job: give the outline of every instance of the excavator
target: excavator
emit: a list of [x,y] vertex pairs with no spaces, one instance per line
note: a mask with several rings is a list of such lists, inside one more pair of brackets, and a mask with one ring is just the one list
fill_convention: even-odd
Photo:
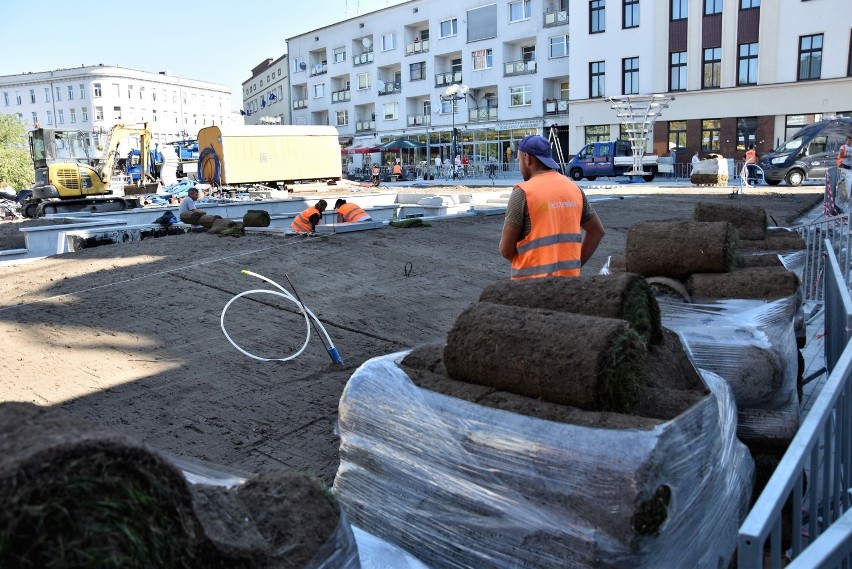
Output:
[[[111,128],[104,150],[104,160],[101,164],[91,155],[87,134],[80,131],[66,131],[38,128],[29,133],[29,145],[35,171],[35,184],[21,206],[24,217],[40,217],[46,214],[81,212],[103,212],[118,211],[141,206],[138,198],[115,195],[109,186],[117,163],[119,143],[129,136],[138,136],[140,148],[141,172],[149,172],[148,164],[151,135],[147,122],[139,126],[129,126],[118,124]],[[143,186],[147,180],[143,178],[138,182]]]

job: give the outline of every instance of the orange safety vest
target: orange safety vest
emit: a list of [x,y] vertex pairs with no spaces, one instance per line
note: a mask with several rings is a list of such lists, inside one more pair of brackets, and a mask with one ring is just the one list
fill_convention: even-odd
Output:
[[756,164],[757,162],[756,152],[754,149],[750,149],[745,152],[745,164]]
[[583,206],[583,196],[578,186],[557,172],[553,171],[537,175],[529,180],[517,185],[524,191],[531,222],[531,232],[516,244],[517,254],[512,261],[512,279],[552,276],[566,276],[571,277],[580,275],[582,242],[581,225]]
[[401,165],[397,164],[394,164],[392,172],[393,175],[399,175],[403,174]]
[[352,203],[345,203],[340,206],[336,211],[343,216],[343,222],[352,222],[359,221],[370,216],[360,207]]
[[297,215],[291,224],[291,228],[295,231],[309,233],[315,229],[311,224],[310,219],[313,215],[320,215],[320,222],[322,216],[321,212],[316,207],[312,206],[307,208]]

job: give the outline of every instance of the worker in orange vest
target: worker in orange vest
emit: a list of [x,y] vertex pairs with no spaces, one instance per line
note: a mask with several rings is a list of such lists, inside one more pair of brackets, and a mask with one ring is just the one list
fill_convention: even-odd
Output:
[[398,161],[393,165],[392,170],[392,175],[401,177],[403,174],[403,172],[401,164]]
[[758,157],[754,145],[750,145],[744,156],[744,165],[746,166],[748,173],[747,181],[749,185],[754,186],[757,180],[757,169]]
[[372,221],[372,218],[360,207],[353,203],[349,203],[343,198],[337,200],[334,207],[337,213],[337,223],[350,222],[357,222]]
[[310,233],[314,232],[317,225],[321,223],[322,214],[327,207],[327,202],[321,199],[313,206],[307,208],[297,215],[291,224],[291,228],[295,231],[301,233]]
[[837,201],[846,201],[852,193],[852,136],[847,136],[845,140],[845,144],[840,147],[837,159],[838,176],[837,187]]
[[523,137],[518,146],[518,162],[524,181],[513,188],[508,204],[499,249],[502,256],[512,262],[511,279],[553,276],[579,276],[581,268],[595,252],[605,233],[602,223],[580,187],[559,172],[559,166],[552,157],[550,142],[539,134]]

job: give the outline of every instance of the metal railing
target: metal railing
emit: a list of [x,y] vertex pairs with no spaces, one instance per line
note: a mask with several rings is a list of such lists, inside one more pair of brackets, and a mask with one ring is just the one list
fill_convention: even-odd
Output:
[[560,25],[567,25],[569,22],[569,12],[566,10],[560,10],[558,11],[551,11],[545,12],[543,16],[544,20],[543,25],[545,27],[550,27]]
[[504,77],[535,73],[537,68],[537,64],[535,60],[527,61],[520,60],[516,61],[504,62]]
[[[784,553],[794,561],[786,566],[803,568],[849,566],[850,516],[842,516],[850,499],[848,478],[852,461],[852,349],[849,342],[852,325],[852,303],[847,286],[847,273],[838,262],[832,241],[826,239],[824,243],[824,288],[826,347],[826,364],[830,374],[811,409],[738,533],[738,567],[765,567],[765,554],[772,569],[780,567]],[[790,527],[789,543],[782,543],[782,525]]]

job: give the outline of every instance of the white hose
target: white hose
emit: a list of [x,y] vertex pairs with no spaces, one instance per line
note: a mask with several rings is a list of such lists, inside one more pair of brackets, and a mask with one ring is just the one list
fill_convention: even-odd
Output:
[[[232,345],[243,354],[251,358],[262,361],[288,361],[296,358],[305,350],[310,339],[310,322],[309,317],[313,319],[327,340],[328,350],[332,355],[332,360],[337,352],[327,332],[317,317],[295,297],[277,283],[264,276],[247,270],[241,270],[242,274],[256,277],[265,281],[280,290],[280,292],[263,289],[255,289],[242,292],[230,299],[223,308],[220,318],[220,325],[225,336]],[[230,305],[238,299],[251,294],[267,294],[282,297],[296,304],[305,318],[306,336],[304,343],[297,352],[285,358],[266,358],[255,355],[248,352],[235,343],[225,329],[225,315]]]

